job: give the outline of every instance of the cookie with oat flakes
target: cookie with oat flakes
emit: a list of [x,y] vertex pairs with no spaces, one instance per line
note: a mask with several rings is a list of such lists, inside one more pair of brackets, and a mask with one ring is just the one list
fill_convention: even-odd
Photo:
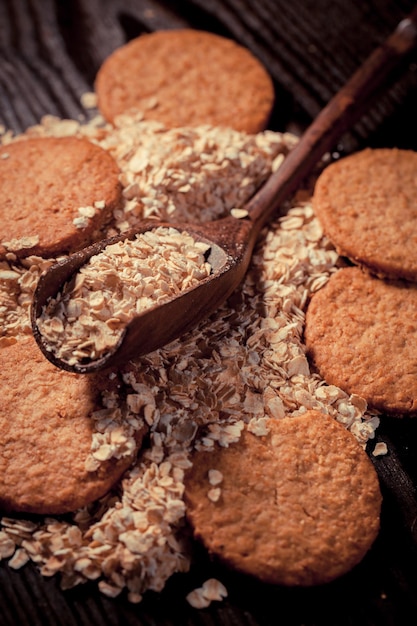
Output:
[[116,50],[105,60],[98,72],[95,84],[99,109],[107,120],[113,122],[118,115],[136,110],[142,112],[145,120],[154,120],[163,123],[167,128],[200,125],[225,126],[250,133],[255,133],[264,129],[268,122],[274,101],[274,88],[271,78],[261,63],[249,50],[229,39],[209,32],[190,29],[173,29],[144,34]]
[[103,408],[100,402],[101,392],[113,388],[117,383],[104,373],[85,377],[65,372],[54,367],[43,357],[32,337],[26,336],[0,350],[2,366],[0,404],[0,509],[7,511],[19,511],[40,514],[59,514],[75,510],[104,495],[116,482],[130,465],[145,433],[145,425],[136,432],[134,450],[95,463],[93,468],[88,466],[92,445],[94,430],[93,413]]
[[114,210],[122,204],[122,189],[119,180],[119,170],[113,158],[107,151],[84,138],[68,137],[47,137],[23,138],[0,147],[0,258],[4,258],[7,252],[13,252],[18,257],[25,257],[33,254],[46,257],[51,257],[79,249],[99,236],[99,232],[112,218]]
[[188,516],[196,537],[201,539],[210,552],[232,567],[269,583],[293,586],[309,586],[328,582],[344,574],[360,562],[373,543],[379,531],[381,494],[376,472],[366,453],[352,434],[330,416],[311,409],[303,415],[268,421],[269,435],[257,436],[245,430],[238,443],[205,452],[195,451],[193,458],[193,467],[186,473],[185,496]]
[[327,383],[336,385],[348,393],[354,393],[366,399],[370,407],[395,415],[417,415],[417,285],[412,282],[385,280],[373,276],[357,267],[345,267],[333,274],[325,286],[313,295],[306,312],[305,330],[304,337],[309,359]]
[[417,153],[410,150],[388,149],[366,149],[333,163],[326,168],[319,177],[314,190],[313,203],[314,210],[322,225],[325,233],[333,243],[340,254],[380,275],[393,278],[400,278],[417,281],[417,233],[416,229],[417,213]]

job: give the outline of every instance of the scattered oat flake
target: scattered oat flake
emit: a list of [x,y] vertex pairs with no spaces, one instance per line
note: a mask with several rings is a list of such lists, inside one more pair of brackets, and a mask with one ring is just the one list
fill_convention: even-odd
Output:
[[278,170],[282,164],[285,158],[283,154],[281,153],[273,160],[272,167],[272,171],[274,172]]
[[210,485],[215,486],[219,485],[223,480],[223,475],[219,470],[211,469],[210,469],[208,473],[208,476]]
[[202,589],[205,597],[213,601],[219,601],[228,596],[227,590],[223,584],[216,579],[212,578],[205,581],[202,586]]
[[231,211],[231,215],[237,219],[241,219],[247,217],[248,215],[248,211],[245,209],[236,208],[232,208]]
[[8,565],[13,569],[19,569],[25,565],[30,559],[29,554],[23,549],[17,549],[11,559],[8,561]]
[[266,436],[269,432],[267,425],[267,420],[266,416],[261,418],[253,418],[249,421],[248,426],[248,431],[258,436]]
[[212,578],[204,582],[202,586],[191,591],[186,597],[186,599],[193,608],[199,609],[206,608],[210,605],[212,601],[221,601],[228,596],[227,590],[223,584],[216,579]]
[[15,271],[11,270],[1,270],[0,268],[0,280],[7,280],[7,281],[11,280],[15,280],[19,277],[19,273]]
[[221,494],[221,489],[217,487],[209,490],[207,494],[208,499],[214,503],[219,501]]
[[96,107],[97,105],[97,96],[95,92],[85,92],[81,97],[80,101],[81,101],[82,106],[87,109],[91,109]]
[[104,581],[99,581],[98,586],[101,592],[105,595],[109,597],[114,598],[121,594],[122,588],[115,585],[112,585]]
[[209,607],[211,603],[211,601],[205,597],[202,588],[199,588],[194,590],[187,594],[186,599],[191,606],[196,609],[203,609]]
[[4,531],[0,530],[0,558],[6,558],[10,557],[14,554],[16,547],[15,543],[11,537]]
[[383,456],[387,454],[388,450],[387,446],[385,442],[377,442],[375,446],[373,452],[372,450],[372,455],[376,457],[379,456]]

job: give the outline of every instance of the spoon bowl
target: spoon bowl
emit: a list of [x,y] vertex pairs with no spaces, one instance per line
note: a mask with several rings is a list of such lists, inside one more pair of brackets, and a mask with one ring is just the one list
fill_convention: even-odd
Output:
[[[177,320],[181,320],[181,335],[193,328],[204,318],[208,316],[222,304],[242,280],[249,264],[256,235],[253,225],[249,220],[238,220],[232,217],[227,217],[203,226],[150,220],[143,221],[140,226],[130,233],[102,240],[87,247],[52,265],[40,278],[37,286],[31,311],[31,318],[34,337],[47,358],[56,366],[69,371],[83,374],[118,365],[130,359],[150,352],[179,337]],[[207,260],[211,267],[211,274],[200,281],[195,287],[182,291],[179,297],[175,297],[135,315],[124,329],[117,343],[110,352],[97,359],[86,362],[69,363],[59,357],[52,351],[38,327],[38,320],[47,304],[91,257],[100,253],[106,246],[128,239],[132,239],[138,234],[151,230],[157,226],[170,227],[189,234],[197,241],[201,241],[210,245]],[[215,290],[212,286],[215,279]]]
[[[40,277],[31,309],[31,321],[34,337],[45,356],[58,367],[77,373],[88,373],[122,364],[132,358],[141,356],[163,346],[189,331],[218,308],[243,280],[249,265],[256,240],[263,227],[312,171],[324,154],[329,151],[348,128],[358,120],[397,67],[417,44],[417,8],[409,17],[401,22],[390,36],[366,61],[320,113],[287,156],[279,168],[247,203],[245,217],[240,219],[230,216],[204,224],[188,224],[164,223],[154,220],[146,220],[133,232],[101,241],[75,253],[53,265]],[[133,237],[158,226],[167,226],[186,232],[199,241],[204,241],[210,245],[208,261],[212,268],[211,274],[202,280],[193,288],[184,291],[163,303],[137,314],[126,326],[116,346],[100,358],[84,363],[69,364],[54,354],[38,327],[38,319],[49,299],[54,298],[68,280],[94,255],[102,251],[107,245]]]

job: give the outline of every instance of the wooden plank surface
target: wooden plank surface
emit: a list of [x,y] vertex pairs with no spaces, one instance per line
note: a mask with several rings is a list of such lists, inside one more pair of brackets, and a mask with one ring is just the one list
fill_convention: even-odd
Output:
[[[365,58],[415,5],[412,1],[359,0],[196,0],[183,2],[144,0],[0,0],[0,123],[18,133],[38,121],[45,113],[85,120],[94,113],[81,106],[81,95],[92,89],[97,68],[113,49],[143,32],[186,26],[210,30],[233,38],[250,48],[265,64],[276,82],[277,100],[270,128],[301,131]],[[409,625],[417,623],[417,505],[415,489],[417,482],[417,422],[384,419],[378,436],[389,444],[390,454],[377,462],[384,495],[382,532],[371,552],[354,571],[332,584],[320,588],[300,590],[269,587],[229,571],[210,561],[202,549],[190,574],[172,577],[162,594],[149,593],[139,606],[131,605],[122,597],[111,600],[99,594],[93,584],[62,593],[57,579],[43,579],[31,564],[16,572],[0,563],[0,626],[169,625],[286,626]],[[365,145],[393,145],[417,149],[417,58],[412,58],[392,87],[339,147],[345,151]],[[211,576],[221,579],[230,591],[228,599],[201,612],[191,608],[185,601],[185,594]]]

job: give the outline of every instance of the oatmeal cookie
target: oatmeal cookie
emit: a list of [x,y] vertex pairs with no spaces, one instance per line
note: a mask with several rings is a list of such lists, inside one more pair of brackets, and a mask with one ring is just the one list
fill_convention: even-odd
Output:
[[102,496],[113,486],[130,464],[143,435],[145,427],[137,432],[135,448],[132,453],[100,461],[95,469],[89,467],[93,435],[93,413],[103,408],[100,402],[100,394],[105,389],[110,389],[115,383],[111,381],[108,374],[99,374],[85,377],[58,370],[43,357],[32,337],[27,336],[0,350],[2,365],[0,405],[0,508],[7,511],[19,511],[43,514],[56,514],[73,511]]
[[367,149],[342,159],[328,166],[319,177],[314,192],[313,203],[314,211],[321,222],[325,233],[331,240],[340,254],[347,257],[357,264],[365,266],[374,272],[387,277],[417,281],[417,232],[416,228],[417,216],[417,152],[395,149]]
[[383,412],[400,415],[417,415],[417,284],[403,281],[384,280],[375,277],[357,267],[346,267],[333,274],[326,285],[313,295],[306,312],[305,339],[308,357],[327,383],[337,385],[347,392],[357,394],[367,400],[369,406]]
[[0,148],[0,258],[10,251],[21,257],[32,255],[50,257],[76,250],[91,242],[98,235],[98,231],[112,218],[113,210],[120,206],[122,201],[122,192],[119,180],[119,170],[113,158],[108,152],[84,138],[68,137],[36,137],[12,142]]
[[174,29],[141,35],[115,51],[105,60],[97,75],[95,85],[100,111],[107,120],[113,122],[118,115],[134,110],[142,112],[146,120],[161,121],[167,128],[205,124],[230,127],[240,131],[255,133],[266,128],[274,101],[274,89],[272,81],[266,70],[250,51],[231,40],[208,32],[189,29]]
[[377,475],[371,462],[352,434],[328,415],[311,410],[303,415],[268,421],[269,435],[257,436],[245,430],[238,443],[205,452],[197,451],[193,457],[193,467],[187,473],[185,494],[189,519],[196,535],[212,553],[236,569],[270,583],[293,586],[310,586],[330,581],[350,570],[362,559],[376,538],[379,528],[381,496]]

